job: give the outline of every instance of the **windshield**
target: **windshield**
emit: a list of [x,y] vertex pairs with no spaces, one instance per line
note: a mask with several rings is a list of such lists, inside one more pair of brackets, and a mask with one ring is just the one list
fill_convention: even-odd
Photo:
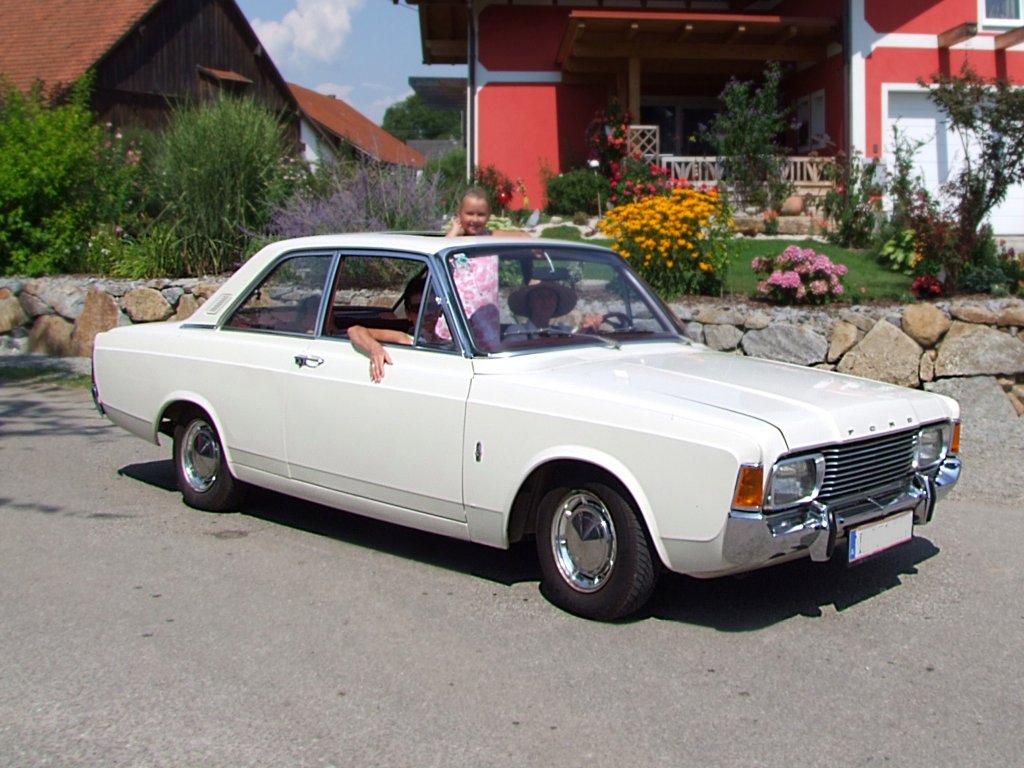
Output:
[[679,328],[659,300],[635,276],[618,256],[609,251],[540,244],[533,246],[478,247],[453,252],[448,255],[448,269],[476,348],[487,352],[537,349],[575,344],[613,344],[662,337],[678,338]]

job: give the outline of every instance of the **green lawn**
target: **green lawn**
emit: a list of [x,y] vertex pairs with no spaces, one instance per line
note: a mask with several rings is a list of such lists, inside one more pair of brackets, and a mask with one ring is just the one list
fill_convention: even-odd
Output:
[[[725,294],[755,297],[758,278],[749,266],[756,256],[777,256],[791,243],[828,255],[833,262],[845,265],[849,271],[843,279],[846,299],[853,302],[876,300],[905,300],[909,294],[911,278],[886,268],[865,252],[811,240],[805,240],[737,238],[733,243],[734,254],[725,286]],[[543,237],[577,241],[582,240],[579,230],[575,227],[566,225],[544,229]],[[611,246],[610,239],[595,238],[585,241],[594,245]]]

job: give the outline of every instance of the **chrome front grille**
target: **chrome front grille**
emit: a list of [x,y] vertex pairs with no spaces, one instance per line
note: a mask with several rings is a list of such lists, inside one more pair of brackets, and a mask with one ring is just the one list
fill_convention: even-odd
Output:
[[821,449],[826,462],[824,483],[818,499],[827,505],[846,499],[861,498],[906,486],[912,475],[917,436],[917,431],[913,430]]

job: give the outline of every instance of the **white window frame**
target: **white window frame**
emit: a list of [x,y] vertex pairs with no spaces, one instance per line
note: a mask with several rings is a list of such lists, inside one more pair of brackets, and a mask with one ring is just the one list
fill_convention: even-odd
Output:
[[978,0],[978,18],[984,28],[993,28],[1006,29],[1015,28],[1024,25],[1024,2],[1017,0],[1017,16],[1014,18],[1001,18],[989,17],[987,14],[987,0]]

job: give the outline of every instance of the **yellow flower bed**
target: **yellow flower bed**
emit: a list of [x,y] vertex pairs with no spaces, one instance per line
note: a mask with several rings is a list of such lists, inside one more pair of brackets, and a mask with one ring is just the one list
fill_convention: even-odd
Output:
[[632,263],[633,267],[664,297],[696,293],[719,293],[729,261],[727,244],[731,236],[732,221],[724,204],[715,190],[701,191],[690,188],[674,188],[668,194],[651,196],[616,207],[607,213],[598,225],[601,231],[614,240],[613,248]]

